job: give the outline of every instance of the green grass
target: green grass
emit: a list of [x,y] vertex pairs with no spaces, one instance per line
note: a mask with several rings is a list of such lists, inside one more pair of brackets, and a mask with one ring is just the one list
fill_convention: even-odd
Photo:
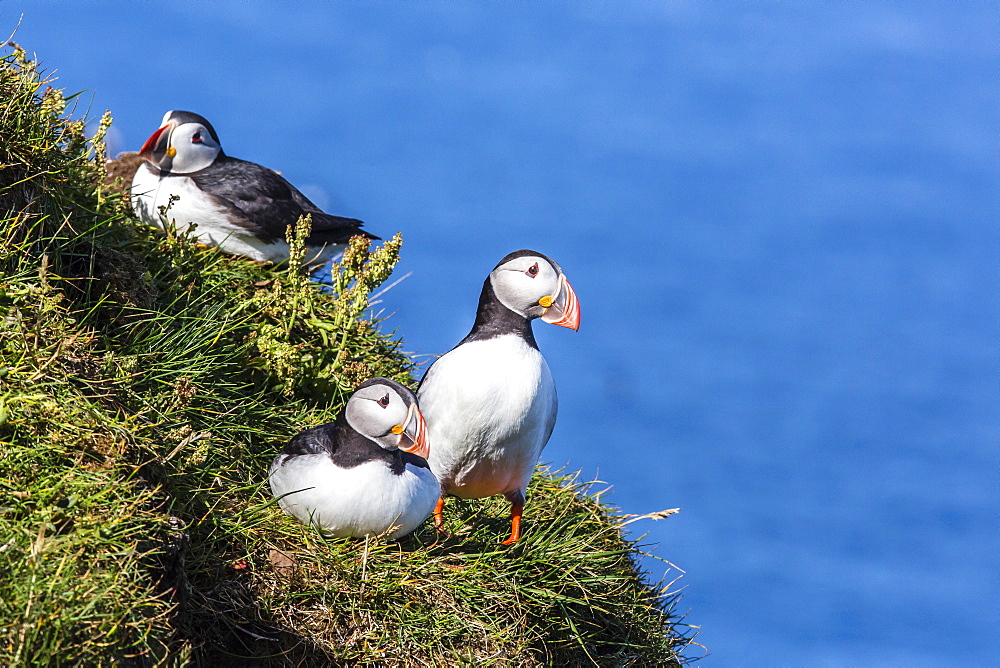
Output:
[[[404,541],[325,539],[278,511],[266,486],[267,465],[288,438],[303,428],[331,420],[355,384],[377,374],[412,385],[414,367],[397,340],[366,318],[368,293],[388,278],[401,250],[399,235],[374,250],[359,238],[343,256],[331,294],[321,293],[297,264],[271,269],[195,245],[174,233],[159,233],[132,220],[119,193],[103,191],[102,137],[112,119],[107,113],[90,142],[67,100],[17,48],[0,59],[0,665],[675,665],[692,634],[672,613],[677,594],[649,585],[635,566],[641,551],[621,536],[621,516],[570,476],[541,470],[532,483],[522,542],[506,549],[497,544],[508,528],[506,504],[497,498],[476,502],[449,501],[446,518],[451,537],[440,542],[427,524]],[[292,243],[305,237],[308,220],[288,232]]]

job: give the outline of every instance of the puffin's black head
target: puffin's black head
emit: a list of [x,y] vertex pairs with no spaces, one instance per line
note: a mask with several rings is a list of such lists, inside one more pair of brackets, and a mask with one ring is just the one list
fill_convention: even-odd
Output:
[[500,260],[494,268],[494,271],[503,265],[513,260],[525,257],[541,258],[555,268],[561,273],[561,268],[556,262],[544,254],[530,249],[521,249],[510,253]]
[[580,310],[576,295],[558,264],[545,255],[536,251],[522,249],[509,254],[498,263],[487,279],[497,299],[504,306],[528,319],[540,318],[545,322],[577,330],[580,322]]
[[343,414],[350,427],[387,450],[401,450],[415,454],[426,459],[428,455],[427,430],[423,417],[419,410],[415,395],[403,385],[390,379],[377,377],[365,381],[358,386],[349,398]]
[[222,147],[215,129],[207,119],[193,112],[175,110],[166,112],[161,122],[161,126],[144,144],[139,154],[162,172],[185,174],[201,170],[213,163],[219,155],[223,154]]
[[204,117],[196,113],[182,110],[173,110],[166,112],[161,122],[161,126],[167,125],[172,122],[177,126],[187,123],[194,123],[202,125],[209,131],[210,135],[216,143],[221,143],[218,135],[211,123]]

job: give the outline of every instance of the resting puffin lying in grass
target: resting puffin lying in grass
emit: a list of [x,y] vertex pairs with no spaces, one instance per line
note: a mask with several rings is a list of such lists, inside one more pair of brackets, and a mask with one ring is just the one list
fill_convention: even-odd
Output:
[[362,221],[324,213],[277,172],[254,163],[230,157],[223,152],[218,135],[210,122],[198,114],[177,110],[166,112],[159,128],[146,141],[138,155],[145,160],[135,171],[131,184],[132,204],[137,218],[152,226],[163,228],[160,206],[169,206],[166,216],[182,230],[195,223],[194,235],[200,243],[262,262],[279,263],[288,259],[288,245],[285,240],[286,228],[305,214],[312,215],[312,230],[307,242],[307,264],[322,264],[341,251],[352,236],[363,235],[373,239],[378,238],[361,230]]
[[426,426],[413,393],[397,382],[384,378],[373,378],[359,384],[335,422],[305,430],[294,437],[272,463],[269,476],[271,490],[283,510],[303,523],[313,525],[327,535],[358,537],[383,534],[392,529],[388,537],[397,538],[412,532],[431,514],[440,495],[440,486],[427,464],[428,445]]

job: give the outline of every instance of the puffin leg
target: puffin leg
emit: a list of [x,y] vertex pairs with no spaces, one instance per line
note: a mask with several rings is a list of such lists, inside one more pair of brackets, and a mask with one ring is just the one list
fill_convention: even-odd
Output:
[[519,489],[518,491],[507,493],[504,496],[512,503],[511,516],[511,536],[500,544],[510,545],[518,541],[521,537],[521,522],[525,501],[525,496]]
[[443,512],[445,501],[444,496],[441,496],[438,500],[433,511],[434,525],[436,530],[441,533],[445,533],[443,526]]

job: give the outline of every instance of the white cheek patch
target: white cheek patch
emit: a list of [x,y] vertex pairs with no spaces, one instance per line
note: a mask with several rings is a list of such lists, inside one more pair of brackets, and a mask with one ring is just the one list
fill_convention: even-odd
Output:
[[[170,165],[170,171],[175,174],[186,174],[201,170],[211,165],[221,152],[221,148],[212,138],[207,128],[193,124],[184,124],[173,129],[170,134],[168,156],[172,150]],[[199,133],[203,139],[199,142],[194,142],[193,137]]]
[[215,160],[219,153],[219,149],[195,143],[190,143],[186,146],[182,146],[173,158],[171,169],[173,173],[183,174],[195,172],[210,166]]
[[389,406],[383,407],[379,401],[386,393],[383,388],[376,391],[377,396],[356,396],[349,401],[345,413],[348,424],[357,432],[378,443],[383,447],[391,448],[396,445],[399,437],[392,433],[392,427],[396,425],[405,424],[408,415],[406,403],[394,392],[389,392]]
[[375,438],[387,430],[381,427],[387,422],[384,409],[373,399],[362,397],[355,397],[348,403],[345,415],[349,425],[359,433],[369,438]]
[[505,306],[515,312],[524,315],[531,308],[538,305],[539,301],[542,297],[556,294],[559,288],[558,277],[550,267],[546,264],[539,263],[540,270],[539,275],[533,278],[521,271],[508,269],[501,269],[494,271],[491,275],[491,283],[497,299]]
[[345,419],[352,428],[360,433],[365,433],[360,427],[365,423],[363,409],[361,405],[363,400],[353,399],[348,402],[345,411]]
[[490,278],[493,291],[498,301],[510,310],[517,312],[522,311],[517,304],[516,295],[512,288],[509,284],[510,280],[505,280],[503,274],[498,270],[492,273]]

